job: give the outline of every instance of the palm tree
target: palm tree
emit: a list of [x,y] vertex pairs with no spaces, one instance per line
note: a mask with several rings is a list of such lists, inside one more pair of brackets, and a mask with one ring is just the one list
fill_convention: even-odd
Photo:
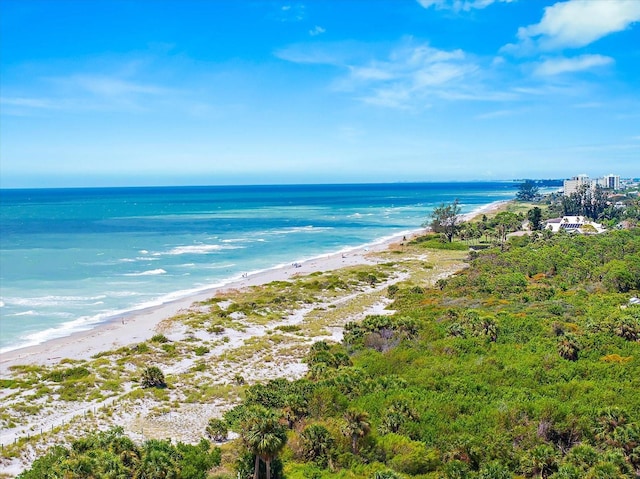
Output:
[[301,435],[303,442],[303,447],[305,459],[315,462],[324,468],[328,464],[331,470],[333,470],[332,456],[334,455],[334,450],[335,442],[329,431],[322,425],[315,424],[306,428]]
[[272,411],[265,408],[248,418],[243,431],[243,440],[248,447],[256,457],[254,472],[254,479],[258,479],[259,471],[259,459],[265,463],[267,475],[266,479],[271,479],[271,461],[279,454],[286,444],[287,440],[286,427],[280,423],[280,418]]
[[344,417],[346,423],[343,429],[343,432],[346,436],[351,438],[352,453],[358,455],[358,439],[366,436],[370,431],[369,415],[365,412],[350,408],[345,412]]

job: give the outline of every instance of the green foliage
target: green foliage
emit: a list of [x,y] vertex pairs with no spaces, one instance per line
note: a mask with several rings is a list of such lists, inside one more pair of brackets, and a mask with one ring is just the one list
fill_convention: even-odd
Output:
[[[473,254],[468,267],[429,288],[415,278],[386,291],[393,302],[390,315],[372,315],[346,324],[342,344],[319,341],[309,347],[307,377],[293,381],[278,379],[244,387],[244,402],[206,429],[210,438],[226,425],[242,437],[233,447],[239,476],[279,477],[306,478],[394,479],[399,477],[446,478],[633,478],[640,468],[640,307],[628,300],[640,294],[640,231],[631,230],[591,236],[539,235],[505,241],[502,248],[489,248]],[[118,464],[120,455],[103,445],[100,454],[86,455],[94,440],[76,442],[71,449],[57,448],[34,463],[32,477],[77,477],[68,472],[97,471],[107,463],[122,477],[137,477],[131,471],[176,470],[187,471],[186,457],[190,464],[205,464],[204,446],[175,447],[162,440],[137,448],[129,463]],[[373,269],[363,269],[349,277],[315,274],[300,289],[312,295],[321,288],[378,281],[385,275]],[[60,382],[46,385],[61,394],[94,379],[80,371],[73,374],[57,372]],[[273,291],[254,301],[257,308],[275,308],[284,292]],[[36,370],[30,380],[47,379],[47,370]],[[522,218],[502,215],[503,225]],[[191,477],[199,477],[202,466],[196,466]]]
[[204,440],[197,445],[178,444],[174,446],[168,441],[149,440],[140,447],[136,446],[131,439],[124,435],[122,428],[117,427],[107,431],[96,433],[74,441],[70,448],[56,446],[43,456],[34,461],[30,469],[19,475],[19,479],[93,478],[100,479],[123,478],[156,478],[205,479],[209,470],[221,463],[221,453],[219,449],[211,449],[209,443]]
[[411,475],[425,474],[436,469],[440,465],[439,453],[434,450],[429,450],[422,442],[412,440],[405,436],[391,433],[380,438],[379,445],[382,449],[387,459],[387,464],[395,471]]
[[607,203],[608,199],[604,190],[598,186],[593,190],[587,185],[581,185],[577,191],[568,196],[562,197],[562,205],[563,215],[576,215],[585,216],[593,220],[597,220],[607,209]]
[[[287,440],[286,428],[281,424],[279,415],[275,411],[261,407],[255,407],[245,417],[241,425],[241,433],[242,441],[251,452],[265,464],[266,468],[266,478],[271,479],[271,472],[270,468],[272,460],[277,457],[286,444]],[[254,478],[258,479],[260,462],[256,459],[255,464]]]
[[77,380],[89,376],[91,373],[86,367],[81,366],[77,367],[68,368],[63,370],[53,370],[45,377],[55,382],[61,382],[73,380]]
[[194,349],[195,356],[202,356],[210,352],[210,350],[208,347],[204,346],[199,346]]
[[325,468],[330,465],[333,469],[332,463],[336,452],[335,440],[327,428],[322,425],[314,424],[309,426],[301,433],[303,456],[307,461],[311,461],[323,468]]
[[222,442],[227,440],[228,434],[228,425],[225,420],[217,418],[213,418],[209,420],[205,433],[211,439],[216,442]]
[[140,381],[141,386],[144,388],[162,388],[166,387],[166,383],[164,375],[160,369],[156,366],[152,366],[144,369]]
[[527,212],[527,218],[530,222],[531,230],[536,231],[541,229],[542,211],[539,207],[536,206]]
[[417,237],[408,244],[413,245],[418,245],[423,248],[443,250],[462,251],[468,250],[469,246],[464,243],[455,241],[448,241],[447,237],[434,234],[428,234]]
[[539,189],[535,182],[530,180],[526,180],[519,185],[518,193],[517,191],[516,196],[517,201],[531,201],[535,199],[538,193]]
[[461,220],[460,216],[461,208],[459,205],[459,201],[456,199],[452,204],[443,204],[435,208],[431,214],[429,225],[434,232],[442,234],[448,242],[452,242],[453,238],[457,233],[460,227]]

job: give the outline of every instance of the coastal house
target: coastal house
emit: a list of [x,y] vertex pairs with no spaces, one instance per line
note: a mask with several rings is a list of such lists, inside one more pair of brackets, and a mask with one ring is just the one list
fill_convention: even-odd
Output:
[[601,233],[607,230],[602,225],[589,220],[583,216],[563,216],[565,217],[550,219],[545,224],[545,229],[550,230],[554,233],[558,233],[562,230],[568,233],[573,233],[588,234]]

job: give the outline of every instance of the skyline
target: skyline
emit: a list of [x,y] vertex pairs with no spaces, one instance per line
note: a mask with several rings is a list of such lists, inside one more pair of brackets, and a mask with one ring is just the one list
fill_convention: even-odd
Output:
[[480,0],[245,2],[29,1],[1,0],[0,35],[0,187],[119,186],[222,184],[414,182],[527,178],[568,178],[583,173],[596,177],[612,172],[623,177],[637,177],[640,158],[640,2],[633,0],[552,1]]

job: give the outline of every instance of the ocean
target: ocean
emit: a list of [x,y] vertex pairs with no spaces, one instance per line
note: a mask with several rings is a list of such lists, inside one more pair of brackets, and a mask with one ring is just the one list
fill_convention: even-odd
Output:
[[518,185],[511,182],[457,182],[453,183],[422,183],[323,185],[108,188],[44,189],[0,189],[0,352],[36,344],[94,326],[111,318],[183,297],[239,279],[243,275],[381,241],[391,236],[419,229],[435,206],[459,199],[464,214],[495,201],[514,198]]

